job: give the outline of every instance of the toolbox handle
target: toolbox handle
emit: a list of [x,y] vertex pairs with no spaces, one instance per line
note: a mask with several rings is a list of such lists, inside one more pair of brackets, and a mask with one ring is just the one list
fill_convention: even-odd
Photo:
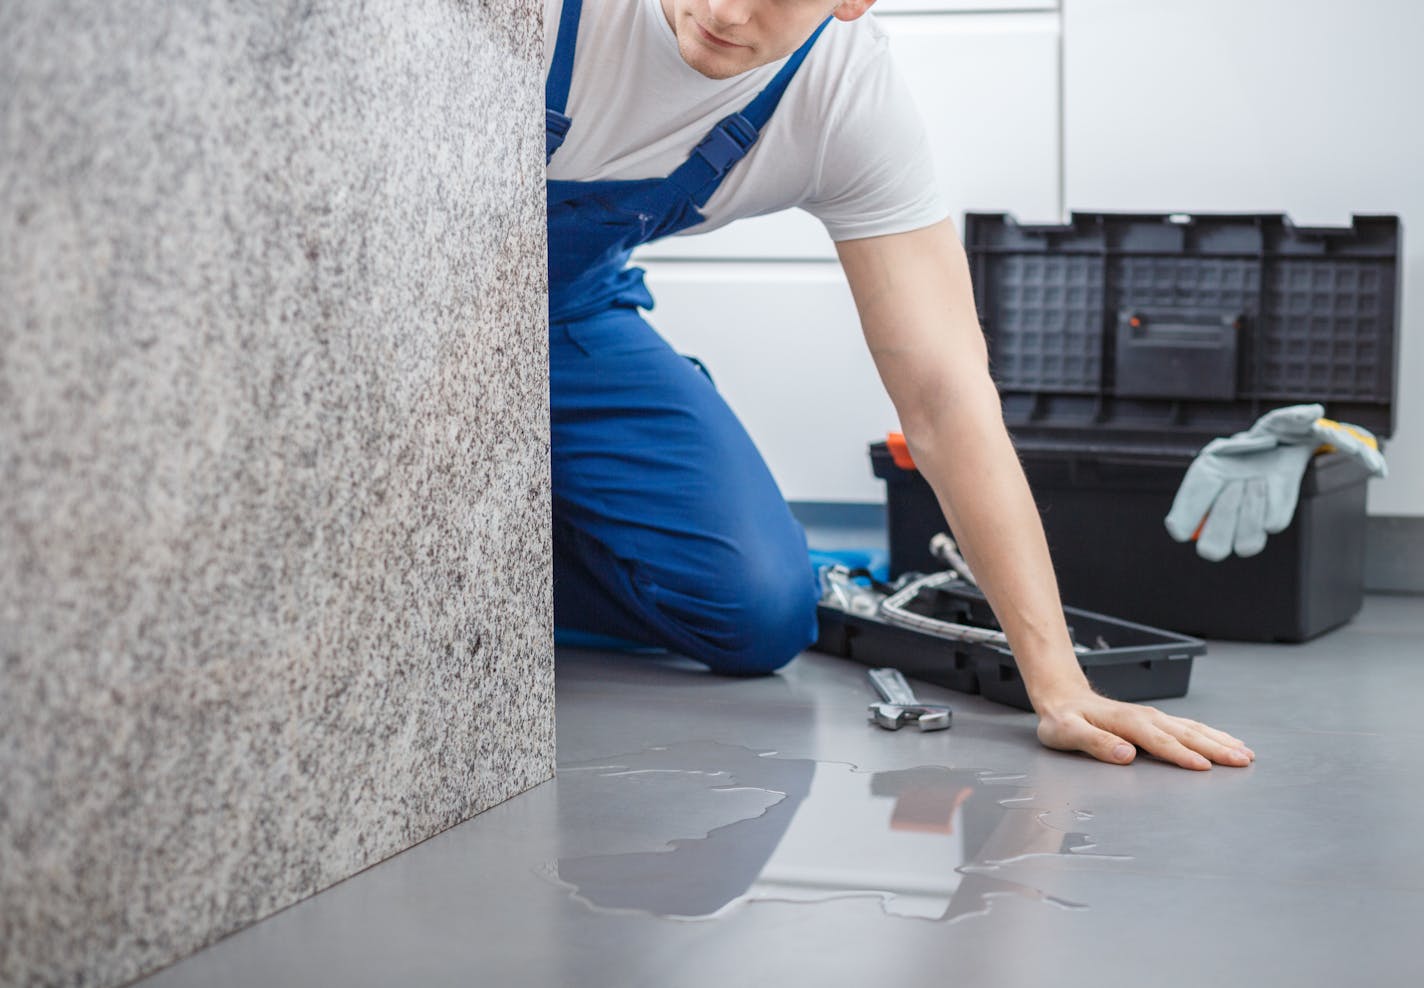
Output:
[[1298,236],[1325,239],[1342,239],[1356,234],[1354,227],[1326,226],[1296,226],[1292,223],[1292,230]]
[[1047,236],[1070,233],[1074,232],[1075,228],[1072,224],[1039,223],[1035,224],[1017,224],[1018,231],[1027,236]]

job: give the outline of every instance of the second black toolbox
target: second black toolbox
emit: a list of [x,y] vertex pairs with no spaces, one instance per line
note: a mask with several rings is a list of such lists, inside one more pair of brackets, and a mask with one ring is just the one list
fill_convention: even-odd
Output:
[[[1065,604],[1193,635],[1242,640],[1304,641],[1349,620],[1362,606],[1367,472],[1340,453],[1316,456],[1306,474],[1294,520],[1256,556],[1209,563],[1170,538],[1162,524],[1190,461],[1205,442],[1248,428],[1264,412],[1287,405],[1321,401],[1328,417],[1364,426],[1382,438],[1393,434],[1401,232],[1396,216],[1355,216],[1350,227],[1302,228],[1280,215],[1074,214],[1066,225],[1020,225],[1005,214],[970,213],[963,230],[978,308],[1005,414],[1042,515]],[[892,575],[939,568],[928,552],[929,536],[948,527],[928,485],[916,471],[897,468],[883,442],[872,447],[873,469],[886,481]]]

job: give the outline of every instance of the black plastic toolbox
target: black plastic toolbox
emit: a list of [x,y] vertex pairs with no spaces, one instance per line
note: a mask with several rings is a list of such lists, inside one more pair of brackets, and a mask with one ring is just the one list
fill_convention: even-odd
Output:
[[[1331,418],[1363,425],[1382,438],[1393,434],[1401,232],[1396,216],[1355,216],[1349,228],[1300,228],[1281,215],[1074,214],[1066,226],[1022,226],[1004,214],[970,213],[963,224],[976,298],[1006,419],[1039,505],[1065,604],[1204,637],[1262,641],[1303,641],[1348,621],[1362,606],[1367,472],[1343,454],[1316,456],[1305,476],[1295,518],[1258,556],[1207,562],[1168,536],[1163,521],[1192,457],[1206,441],[1242,430],[1271,408],[1319,401]],[[930,535],[948,528],[929,487],[917,472],[896,467],[883,442],[871,446],[873,470],[887,482],[891,574],[940,568],[927,549]]]
[[[819,634],[815,649],[873,666],[892,666],[912,677],[1026,710],[1033,709],[1011,652],[1001,646],[948,640],[874,618],[853,614],[823,604],[818,608]],[[1132,701],[1186,696],[1194,658],[1207,650],[1200,640],[1067,607],[1064,614],[1076,641],[1106,645],[1077,656],[1093,688],[1107,697]],[[997,621],[982,594],[967,586],[956,589],[942,587],[922,590],[910,607],[918,613],[944,620],[998,629]]]

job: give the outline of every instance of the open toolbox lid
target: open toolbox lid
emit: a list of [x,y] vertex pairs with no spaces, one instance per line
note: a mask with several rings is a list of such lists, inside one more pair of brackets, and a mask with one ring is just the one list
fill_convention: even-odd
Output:
[[1356,215],[1349,227],[1305,228],[1279,215],[1074,213],[1066,225],[1022,225],[1005,213],[967,213],[963,231],[978,309],[1009,428],[1021,449],[1173,456],[1193,451],[1212,438],[1240,431],[1273,407],[1319,401],[1330,418],[1362,425],[1383,438],[1393,434],[1397,365],[1401,233],[1398,217]]

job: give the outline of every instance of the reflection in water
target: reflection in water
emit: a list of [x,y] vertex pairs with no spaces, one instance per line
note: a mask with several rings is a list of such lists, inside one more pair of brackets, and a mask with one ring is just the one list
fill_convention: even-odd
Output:
[[553,875],[589,907],[687,919],[714,917],[743,902],[768,900],[810,902],[853,896],[879,896],[888,915],[948,921],[986,912],[996,896],[1024,897],[1069,909],[1084,907],[995,875],[1004,864],[1038,854],[1088,854],[1094,846],[1089,836],[1069,829],[1092,815],[1070,807],[1049,809],[1033,806],[1023,777],[935,766],[871,774],[843,764],[774,757],[737,746],[696,742],[652,749],[601,763],[560,767],[561,782],[589,788],[580,798],[649,800],[645,817],[655,820],[673,806],[671,788],[661,805],[656,794],[628,783],[699,777],[714,792],[760,791],[766,796],[762,813],[714,828],[704,837],[672,840],[663,851],[566,857],[558,861]]

